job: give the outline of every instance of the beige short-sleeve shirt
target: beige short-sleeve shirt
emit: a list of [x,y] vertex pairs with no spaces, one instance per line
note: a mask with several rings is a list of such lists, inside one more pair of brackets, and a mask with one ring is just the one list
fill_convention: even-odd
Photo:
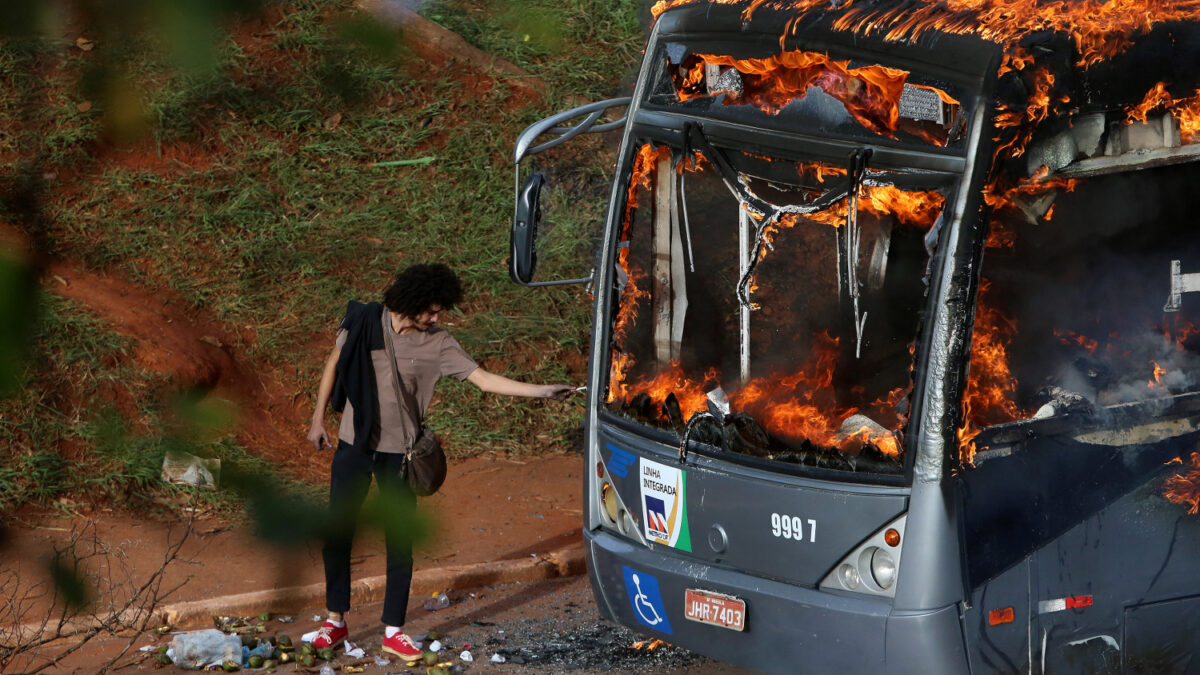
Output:
[[[404,334],[385,329],[385,339],[392,339],[401,376],[401,386],[405,387],[419,407],[417,418],[423,421],[432,398],[437,381],[443,376],[453,376],[461,381],[466,379],[478,366],[452,336],[438,325],[426,331],[414,331]],[[402,414],[393,383],[393,374],[386,348],[370,351],[376,380],[379,409],[368,448],[379,452],[406,453],[415,440],[418,430],[409,411]],[[347,400],[339,427],[339,440],[354,444],[353,406]],[[342,329],[337,333],[336,346],[340,349],[345,342],[347,331]]]

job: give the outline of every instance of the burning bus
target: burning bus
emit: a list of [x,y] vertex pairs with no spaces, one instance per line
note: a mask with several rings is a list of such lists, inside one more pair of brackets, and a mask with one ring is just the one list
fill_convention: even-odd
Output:
[[[1200,514],[1200,236],[1195,235],[1200,179],[1200,4],[1077,1],[677,0],[659,3],[633,96],[583,106],[532,125],[519,137],[510,273],[523,285],[591,281],[595,299],[586,421],[585,538],[591,578],[601,613],[646,634],[730,662],[776,672],[1200,672]],[[599,259],[588,279],[533,281],[543,175],[521,179],[522,160],[587,131],[622,133]]]

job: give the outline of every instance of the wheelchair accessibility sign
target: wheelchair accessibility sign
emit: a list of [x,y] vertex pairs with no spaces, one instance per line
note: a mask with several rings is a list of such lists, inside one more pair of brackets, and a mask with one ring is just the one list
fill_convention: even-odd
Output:
[[622,566],[626,591],[635,615],[639,622],[648,627],[666,634],[672,634],[671,626],[667,618],[657,579],[648,574],[634,570],[626,566]]

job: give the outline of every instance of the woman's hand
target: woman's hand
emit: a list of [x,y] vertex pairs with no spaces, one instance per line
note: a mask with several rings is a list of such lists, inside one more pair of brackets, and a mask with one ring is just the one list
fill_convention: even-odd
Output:
[[307,439],[313,446],[316,450],[320,450],[326,447],[331,447],[331,443],[323,421],[314,420],[307,435]]
[[542,390],[541,397],[562,401],[569,397],[575,390],[575,386],[564,384],[548,384],[542,385]]

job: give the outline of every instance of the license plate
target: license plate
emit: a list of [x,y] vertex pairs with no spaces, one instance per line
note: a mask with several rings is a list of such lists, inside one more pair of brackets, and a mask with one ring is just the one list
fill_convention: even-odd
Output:
[[732,596],[696,589],[686,589],[685,594],[685,617],[690,620],[739,631],[744,630],[746,611],[745,601]]

